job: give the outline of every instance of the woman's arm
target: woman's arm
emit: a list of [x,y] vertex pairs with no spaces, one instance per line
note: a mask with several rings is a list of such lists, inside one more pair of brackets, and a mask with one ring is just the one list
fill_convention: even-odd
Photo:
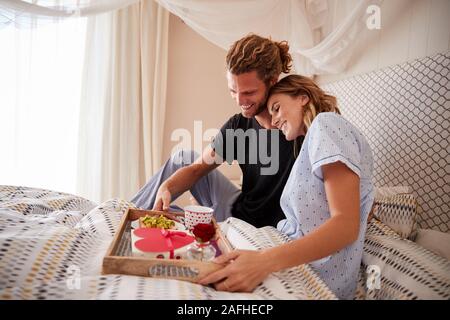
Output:
[[232,262],[222,269],[206,277],[199,282],[202,284],[215,283],[217,290],[250,292],[258,285],[271,273],[287,268],[311,262],[328,256],[356,241],[359,233],[360,207],[359,177],[345,165],[339,162],[321,166],[324,179],[325,190],[331,216],[328,220],[312,232],[297,240],[272,248],[260,251],[247,251],[237,250],[219,257],[216,261],[219,263]]
[[266,255],[275,262],[274,270],[279,270],[314,261],[323,258],[332,254],[347,246],[357,240],[359,232],[360,214],[360,204],[359,177],[341,162],[338,162],[322,166],[326,196],[331,215],[329,219],[314,231],[295,241],[285,244],[279,248],[269,249]]

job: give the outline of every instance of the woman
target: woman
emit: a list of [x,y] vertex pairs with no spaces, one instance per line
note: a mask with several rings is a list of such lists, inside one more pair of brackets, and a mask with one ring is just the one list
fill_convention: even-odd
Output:
[[367,219],[374,197],[374,189],[371,181],[373,164],[372,153],[366,140],[359,130],[341,116],[334,97],[326,94],[309,78],[297,75],[292,75],[282,79],[270,91],[267,106],[272,117],[272,124],[281,130],[289,141],[305,138],[283,192],[280,202],[286,218],[278,223],[277,228],[294,240],[279,246],[258,251],[237,250],[217,258],[215,262],[220,263],[232,262],[222,269],[202,279],[201,284],[215,283],[216,289],[230,291],[251,291],[265,279],[270,273],[303,264],[308,263],[336,295],[341,299],[350,299],[354,297],[362,255]]

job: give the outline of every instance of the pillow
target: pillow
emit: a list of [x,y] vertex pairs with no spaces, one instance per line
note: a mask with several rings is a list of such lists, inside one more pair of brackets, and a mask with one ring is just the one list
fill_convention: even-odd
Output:
[[373,216],[391,228],[403,238],[407,238],[412,234],[416,227],[417,203],[415,197],[411,194],[397,194],[399,195],[381,197],[375,200],[373,208]]
[[418,229],[417,234],[415,240],[416,243],[426,248],[431,251],[432,251],[449,260],[450,260],[450,234],[430,229]]
[[[434,253],[411,241],[384,235],[367,235],[365,241],[361,272],[358,287],[357,299],[442,299],[446,300],[450,299],[450,261]],[[372,270],[376,270],[376,275],[380,281],[372,282],[374,274],[370,274]],[[371,285],[374,283],[378,284],[375,286]]]
[[375,200],[381,199],[381,198],[385,197],[394,196],[400,194],[410,194],[412,189],[408,186],[392,186],[390,187],[376,187],[375,190]]

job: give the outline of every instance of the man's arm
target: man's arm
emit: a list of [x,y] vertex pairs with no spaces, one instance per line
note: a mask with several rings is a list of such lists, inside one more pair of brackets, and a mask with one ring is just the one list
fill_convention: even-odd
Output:
[[223,162],[218,160],[214,151],[210,145],[204,151],[201,157],[198,158],[193,164],[179,169],[166,180],[163,182],[158,190],[153,208],[155,210],[168,210],[171,200],[171,196],[174,194],[182,193],[190,189],[198,180],[218,167]]

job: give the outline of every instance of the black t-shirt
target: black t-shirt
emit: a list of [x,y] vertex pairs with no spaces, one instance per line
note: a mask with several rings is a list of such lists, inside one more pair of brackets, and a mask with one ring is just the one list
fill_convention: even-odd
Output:
[[236,159],[243,173],[242,192],[234,204],[232,210],[232,215],[245,221],[257,227],[274,226],[285,217],[280,205],[280,198],[295,160],[293,152],[293,142],[287,141],[281,131],[277,130],[264,129],[254,118],[246,118],[237,113],[224,124],[212,143],[213,148],[219,158],[230,163]]

